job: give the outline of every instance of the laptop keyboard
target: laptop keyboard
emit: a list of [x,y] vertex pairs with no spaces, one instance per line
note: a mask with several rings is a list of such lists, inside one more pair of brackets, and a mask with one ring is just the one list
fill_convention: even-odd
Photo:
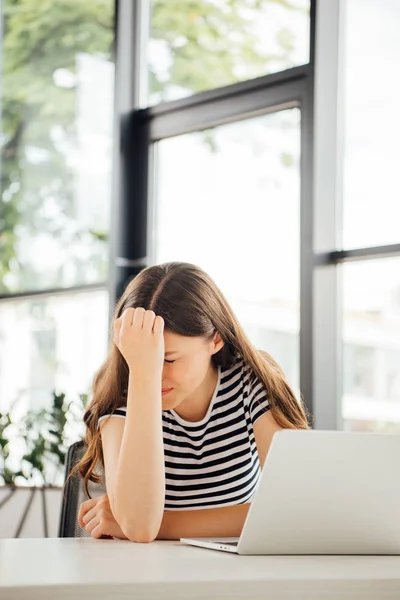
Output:
[[223,541],[219,542],[219,543],[232,546],[237,546],[238,544],[238,543],[236,540],[235,542],[229,541]]

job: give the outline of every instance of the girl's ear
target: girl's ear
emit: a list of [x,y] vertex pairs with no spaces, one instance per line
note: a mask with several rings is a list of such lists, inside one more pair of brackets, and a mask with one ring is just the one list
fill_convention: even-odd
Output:
[[211,354],[215,354],[224,346],[224,342],[221,337],[219,333],[220,332],[216,332],[213,339],[211,343],[212,345],[212,350]]

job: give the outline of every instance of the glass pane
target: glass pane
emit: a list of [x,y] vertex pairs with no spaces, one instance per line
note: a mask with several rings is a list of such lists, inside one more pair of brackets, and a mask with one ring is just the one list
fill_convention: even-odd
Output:
[[108,268],[107,264],[110,196],[113,88],[113,65],[111,60],[114,0],[91,0],[71,3],[65,0],[22,2],[3,0],[3,38],[0,42],[1,67],[0,146],[0,293],[9,293],[106,281]]
[[344,83],[345,96],[344,111],[345,115],[343,213],[344,223],[343,242],[345,248],[349,248],[400,243],[400,181],[398,175],[398,167],[400,160],[400,148],[398,141],[400,134],[400,113],[398,109],[398,67],[400,60],[400,38],[399,34],[400,2],[393,0],[382,2],[378,0],[347,0],[343,5],[346,17],[346,24],[344,28],[345,56]]
[[199,92],[254,78],[307,63],[309,59],[309,37],[310,33],[309,0],[238,0],[234,2],[227,0],[199,0],[184,2],[178,0],[151,0],[151,29],[148,50],[150,104],[183,97]]
[[[13,420],[17,424],[19,417],[30,411],[49,410],[52,405],[54,391],[58,394],[65,393],[67,401],[73,402],[75,407],[74,414],[81,406],[79,394],[90,394],[93,377],[107,354],[108,338],[108,294],[105,290],[87,293],[70,294],[33,299],[2,301],[0,305],[0,414],[12,409]],[[16,436],[11,436],[9,467],[18,470],[24,447]],[[67,442],[72,443],[84,434],[83,423],[71,418],[66,428]],[[63,473],[57,474],[62,480]],[[36,483],[44,483],[36,478]]]
[[299,355],[298,346],[299,324],[299,285],[300,111],[296,108],[162,141],[157,144],[157,175],[158,189],[155,212],[157,216],[154,233],[155,262],[182,260],[197,264],[210,274],[227,297],[238,317],[256,346],[271,353],[283,367],[291,384],[299,389]]
[[343,336],[343,374],[344,390],[342,407],[345,428],[350,430],[400,432],[400,259],[396,258],[343,265],[344,313]]

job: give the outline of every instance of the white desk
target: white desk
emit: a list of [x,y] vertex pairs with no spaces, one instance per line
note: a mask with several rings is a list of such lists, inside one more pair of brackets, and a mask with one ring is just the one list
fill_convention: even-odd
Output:
[[312,600],[317,599],[400,599],[400,556],[241,556],[182,545],[178,542],[154,542],[150,544],[137,544],[122,540],[69,539],[70,538],[26,539],[0,539],[0,600],[35,598],[39,600],[90,599],[137,599],[212,600],[221,598],[225,600],[290,599]]

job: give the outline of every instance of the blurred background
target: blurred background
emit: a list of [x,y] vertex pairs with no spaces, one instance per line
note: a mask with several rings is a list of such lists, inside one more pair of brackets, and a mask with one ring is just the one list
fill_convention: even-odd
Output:
[[194,262],[209,272],[228,299],[255,345],[271,353],[285,370],[288,380],[313,413],[315,428],[400,433],[400,120],[397,68],[400,58],[400,3],[394,0],[207,0],[0,0],[0,447],[0,484],[59,486],[63,481],[63,452],[84,433],[81,420],[94,375],[107,354],[110,319],[114,304],[129,279],[147,265],[173,260]]

